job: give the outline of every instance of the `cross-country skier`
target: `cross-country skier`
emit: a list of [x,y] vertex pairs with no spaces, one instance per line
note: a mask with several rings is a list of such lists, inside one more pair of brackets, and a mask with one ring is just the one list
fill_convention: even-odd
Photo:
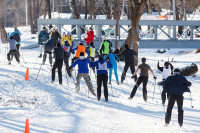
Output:
[[99,58],[99,60],[95,62],[91,62],[91,67],[96,67],[97,71],[97,100],[99,101],[101,97],[101,87],[103,82],[104,89],[104,93],[105,101],[108,101],[108,86],[107,88],[108,74],[107,69],[112,67],[112,64],[110,62],[106,61],[103,59],[103,55],[100,55]]
[[61,38],[62,42],[62,45],[64,45],[65,41],[69,41],[68,42],[72,48],[74,44],[74,42],[73,38],[70,32],[69,32],[66,34],[63,33],[63,37]]
[[149,70],[151,71],[154,78],[155,80],[156,78],[151,68],[147,63],[146,65],[146,58],[143,57],[142,60],[142,64],[140,64],[134,73],[132,77],[133,78],[135,76],[139,69],[140,69],[140,75],[137,81],[136,82],[135,86],[134,87],[129,98],[130,99],[132,99],[134,96],[137,90],[137,89],[142,82],[143,84],[143,98],[146,103],[147,99],[147,89],[146,85],[147,86],[148,79],[149,73],[148,75]]
[[89,31],[87,31],[86,35],[87,33],[87,38],[84,38],[84,40],[85,40],[87,45],[89,45],[91,41],[92,43],[94,39],[94,32],[92,26],[91,28],[90,26]]
[[66,39],[64,46],[63,47],[65,51],[64,54],[64,62],[66,66],[66,70],[69,77],[73,76],[72,75],[71,72],[69,68],[69,59],[71,55],[71,53],[74,54],[74,52],[72,48],[72,45],[71,47],[67,40]]
[[44,45],[49,38],[49,33],[47,31],[46,27],[43,27],[43,29],[40,33],[38,38],[38,42],[40,46],[40,53],[39,58],[43,57],[42,56],[42,50],[44,49]]
[[[130,66],[130,68],[132,75],[135,71],[134,58],[134,56],[138,55],[136,54],[138,53],[133,50],[129,48],[128,44],[125,44],[125,49],[122,53],[118,55],[119,59],[121,56],[125,56],[125,63],[124,70],[121,76],[121,82],[122,84],[125,79],[126,75],[126,73],[127,71]],[[135,81],[137,81],[137,75],[134,76]]]
[[[90,42],[90,46],[86,48],[87,54],[88,54],[88,58],[93,62],[95,61],[95,57],[97,57],[99,55],[97,50],[96,49],[93,42]],[[95,68],[91,68],[93,69],[94,72],[95,70]]]
[[108,55],[109,54],[109,50],[112,48],[112,44],[108,39],[106,36],[101,44],[99,51],[100,54],[104,56]]
[[[55,39],[55,45],[56,45],[57,43],[60,43],[61,37],[60,33],[59,33],[58,29],[56,29],[54,28],[53,31],[51,32],[51,39],[53,37]],[[55,46],[55,47],[57,47]]]
[[76,51],[75,57],[72,59],[72,63],[73,62],[79,58],[80,57],[80,53],[83,52],[84,54],[84,58],[85,56],[86,48],[87,47],[83,46],[83,42],[81,41],[80,41],[78,46],[77,44],[77,47],[73,49],[73,51],[77,50]]
[[60,43],[57,43],[57,46],[54,51],[55,59],[55,60],[52,70],[52,82],[54,82],[55,78],[55,71],[58,67],[58,73],[59,83],[61,86],[62,82],[62,70],[64,55],[64,50]]
[[[158,70],[162,72],[163,81],[169,76],[171,75],[174,68],[172,64],[170,62],[166,62],[164,63],[164,67],[160,67],[159,64],[159,60],[157,66]],[[166,94],[164,93],[161,94],[162,103],[164,106],[166,98]],[[167,98],[169,98],[169,96],[167,93]]]
[[52,66],[52,50],[54,49],[55,39],[53,36],[50,40],[47,40],[49,41],[45,44],[44,45],[44,51],[43,60],[43,64],[44,66],[47,56],[47,52],[49,55],[49,61],[51,68]]
[[84,57],[84,52],[80,52],[80,58],[78,59],[73,63],[72,64],[70,67],[71,70],[73,66],[74,68],[77,64],[78,66],[78,73],[76,79],[76,92],[79,92],[80,90],[80,79],[83,77],[87,85],[90,92],[95,96],[96,96],[95,92],[94,91],[92,83],[90,77],[88,73],[89,73],[88,65],[90,64],[90,60]]
[[18,29],[16,26],[14,29],[14,33],[13,31],[10,35],[11,38],[11,35],[14,39],[14,41],[15,39],[17,43],[16,44],[17,49],[19,54],[18,53],[18,57],[20,57],[20,50],[19,50],[21,43],[21,37],[20,37],[22,34]]
[[7,55],[7,58],[9,63],[7,64],[11,65],[11,60],[10,56],[13,56],[14,55],[17,62],[20,63],[20,61],[18,57],[19,54],[18,53],[16,46],[16,40],[14,40],[14,39],[11,35],[10,39],[5,38],[5,42],[6,41],[9,43],[10,47],[10,49]]
[[174,75],[170,76],[164,81],[159,84],[162,85],[163,85],[164,91],[163,89],[163,93],[167,93],[166,92],[171,96],[169,96],[169,100],[167,110],[165,117],[165,124],[166,126],[170,123],[172,110],[175,102],[176,100],[178,107],[178,121],[180,128],[183,124],[183,112],[184,112],[182,108],[183,108],[183,98],[184,100],[183,93],[186,92],[190,92],[190,88],[189,90],[188,86],[191,86],[191,82],[187,81],[187,80],[184,76],[180,75],[180,71],[179,69],[175,69],[174,71]]
[[120,59],[118,57],[118,55],[117,57],[114,53],[113,55],[113,50],[111,49],[110,48],[109,55],[108,55],[103,59],[105,60],[109,59],[112,65],[112,68],[110,68],[109,79],[109,84],[111,84],[112,74],[113,68],[114,70],[114,71],[117,83],[119,86],[119,82],[117,72],[117,66],[116,59],[119,63]]

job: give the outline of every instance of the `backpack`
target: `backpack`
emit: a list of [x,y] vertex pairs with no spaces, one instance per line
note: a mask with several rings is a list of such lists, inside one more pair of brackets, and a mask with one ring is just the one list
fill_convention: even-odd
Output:
[[13,36],[14,40],[16,40],[16,42],[20,42],[21,38],[20,40],[20,35],[17,33],[16,32]]

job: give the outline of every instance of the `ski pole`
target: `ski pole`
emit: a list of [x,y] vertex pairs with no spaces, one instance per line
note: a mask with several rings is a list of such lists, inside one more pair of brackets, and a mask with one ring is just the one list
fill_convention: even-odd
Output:
[[36,79],[36,81],[38,77],[42,66],[42,62],[38,73]]
[[[24,56],[22,48],[20,46],[20,48],[22,52],[22,58],[25,64],[26,64],[25,59],[24,61]],[[19,54],[19,51],[18,52]]]
[[111,82],[111,89],[113,98],[114,97],[113,93],[112,84]]
[[[24,63],[26,64],[25,60],[24,60],[23,56],[21,56]],[[17,49],[18,53],[20,52],[18,51]]]
[[[36,59],[35,63],[37,63],[37,61],[39,57],[39,55]],[[33,66],[33,70],[35,68],[36,64]]]
[[156,80],[155,78],[154,88],[152,100],[154,99],[154,95],[156,86]]
[[191,108],[195,108],[194,107],[192,104],[192,99],[191,92],[190,92],[191,104]]

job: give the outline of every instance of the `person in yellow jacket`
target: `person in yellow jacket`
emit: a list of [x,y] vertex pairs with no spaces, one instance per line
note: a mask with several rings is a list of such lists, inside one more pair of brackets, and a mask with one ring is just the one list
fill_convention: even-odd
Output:
[[69,31],[66,35],[64,31],[63,34],[63,35],[61,39],[62,43],[63,46],[66,40],[67,41],[69,42],[67,43],[71,44],[69,45],[73,47],[74,43],[73,37],[71,35]]

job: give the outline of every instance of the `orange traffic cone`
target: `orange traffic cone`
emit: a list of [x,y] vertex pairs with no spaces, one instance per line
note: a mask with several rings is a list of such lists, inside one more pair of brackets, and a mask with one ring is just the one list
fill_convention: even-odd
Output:
[[27,117],[26,122],[25,129],[24,133],[30,133],[29,126],[29,122]]
[[25,76],[25,80],[29,80],[29,68],[27,68],[26,75]]

